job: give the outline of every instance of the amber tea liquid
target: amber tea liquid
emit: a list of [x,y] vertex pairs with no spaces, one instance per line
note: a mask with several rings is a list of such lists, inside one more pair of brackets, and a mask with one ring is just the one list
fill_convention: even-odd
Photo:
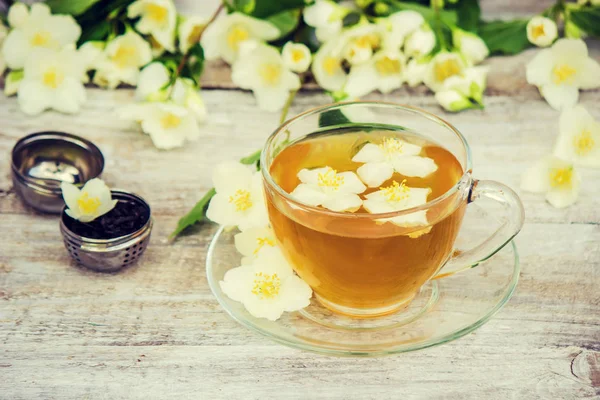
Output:
[[[463,217],[466,201],[451,206],[445,201],[441,207],[428,209],[427,218],[433,225],[408,228],[370,218],[340,217],[334,213],[316,213],[291,205],[276,194],[267,190],[267,201],[271,223],[283,250],[299,276],[311,286],[320,302],[334,311],[355,316],[375,316],[393,312],[407,305],[423,284],[433,276],[449,257]],[[438,166],[438,170],[424,178],[407,177],[396,173],[381,186],[389,186],[394,181],[403,182],[410,187],[431,187],[428,202],[445,193],[457,183],[464,172],[459,162],[448,150],[417,135],[401,131],[364,129],[349,130],[337,130],[312,134],[282,150],[273,161],[270,172],[276,183],[289,194],[300,182],[296,175],[301,169],[329,166],[338,171],[356,171],[362,164],[350,160],[366,142],[379,144],[391,136],[423,147],[420,156],[432,158]],[[365,195],[379,188],[368,188]],[[366,214],[362,208],[356,212]]]

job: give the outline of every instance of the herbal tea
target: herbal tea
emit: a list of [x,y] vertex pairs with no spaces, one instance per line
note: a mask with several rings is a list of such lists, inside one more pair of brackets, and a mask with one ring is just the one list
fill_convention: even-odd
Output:
[[[270,172],[277,185],[298,200],[298,206],[283,200],[267,189],[267,200],[271,224],[284,252],[301,278],[311,286],[322,304],[335,311],[356,316],[374,316],[392,312],[408,304],[423,284],[432,277],[450,256],[466,204],[463,198],[444,201],[440,205],[397,217],[387,214],[385,218],[376,215],[419,206],[444,194],[456,184],[464,173],[461,164],[449,151],[415,134],[399,131],[354,129],[312,134],[282,150],[271,163]],[[303,208],[300,204],[318,205],[323,212]]]

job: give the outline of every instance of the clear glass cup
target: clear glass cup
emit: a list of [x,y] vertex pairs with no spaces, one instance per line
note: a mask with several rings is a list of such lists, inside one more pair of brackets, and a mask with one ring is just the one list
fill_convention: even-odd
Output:
[[[261,156],[261,164],[271,224],[284,253],[296,271],[313,289],[316,297],[322,305],[335,312],[358,318],[366,318],[390,314],[406,307],[427,281],[444,277],[477,265],[503,248],[521,229],[525,213],[518,197],[509,187],[497,182],[472,179],[470,147],[458,130],[445,121],[427,112],[412,107],[382,102],[348,102],[329,105],[310,110],[287,121],[268,138]],[[398,212],[378,214],[333,212],[323,208],[305,205],[295,200],[275,182],[270,170],[275,157],[284,149],[313,133],[350,128],[362,129],[366,127],[415,132],[451,152],[460,164],[464,174],[450,190],[425,204]],[[493,211],[502,222],[495,232],[468,251],[456,252],[454,246],[467,205],[473,201]],[[419,232],[388,223],[380,223],[384,219],[424,212],[427,216],[428,226],[418,228]]]

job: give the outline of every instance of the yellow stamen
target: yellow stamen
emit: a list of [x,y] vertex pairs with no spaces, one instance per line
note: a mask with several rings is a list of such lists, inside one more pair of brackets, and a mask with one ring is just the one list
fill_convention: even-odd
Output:
[[29,43],[33,46],[38,46],[40,47],[45,46],[50,42],[51,36],[50,32],[46,31],[39,31],[34,34]]
[[100,207],[101,203],[98,197],[89,197],[89,193],[85,192],[84,191],[77,201],[78,205],[80,209],[84,214],[91,215],[95,213],[99,207]]
[[538,25],[534,26],[532,30],[531,35],[533,39],[536,39],[542,36],[545,36],[544,25],[545,24],[541,23]]
[[53,67],[50,67],[43,75],[42,80],[44,85],[50,88],[55,89],[61,84],[64,79],[64,74],[60,71]]
[[230,48],[236,51],[239,49],[239,44],[249,38],[249,33],[247,29],[242,25],[233,25],[229,30],[227,37],[227,41]]
[[555,66],[552,72],[553,74],[553,82],[556,84],[560,84],[564,83],[571,84],[577,71],[573,68],[566,64]]
[[268,274],[263,274],[262,272],[255,273],[254,287],[251,292],[261,299],[271,299],[279,295],[279,293],[281,286],[281,281],[276,272],[270,275]]
[[112,56],[112,60],[121,68],[132,67],[137,65],[136,48],[130,45],[122,45],[117,49],[116,53]]
[[251,199],[251,195],[248,190],[238,189],[233,196],[229,196],[229,203],[233,203],[236,211],[245,211],[252,207],[253,204]]
[[266,245],[273,247],[275,246],[275,244],[273,240],[267,237],[259,237],[261,238],[257,238],[257,246],[253,252],[255,255]]
[[390,202],[398,202],[408,198],[410,189],[405,185],[406,180],[403,180],[400,184],[396,181],[393,181],[392,185],[385,187],[381,187],[380,190],[382,190],[387,201]]
[[454,59],[448,59],[444,61],[436,63],[434,69],[435,76],[437,81],[442,82],[448,78],[455,75],[459,75],[461,72],[461,68],[458,62]]
[[579,135],[574,138],[574,144],[576,149],[576,153],[581,156],[582,156],[588,153],[594,148],[595,142],[591,135],[591,133],[589,130],[585,130]]
[[344,183],[344,176],[338,176],[336,170],[330,168],[324,173],[318,173],[318,186],[331,188],[335,190],[338,190],[340,186]]
[[171,113],[167,113],[167,114],[163,116],[160,120],[161,124],[164,129],[168,129],[175,128],[179,126],[181,122],[181,118]]
[[291,53],[292,62],[297,63],[301,61],[305,58],[305,55],[303,51],[299,49],[293,49]]
[[163,23],[167,22],[168,11],[166,7],[151,3],[146,5],[146,15],[151,19],[159,23]]
[[395,138],[384,138],[382,143],[378,146],[389,156],[393,156],[403,154],[403,143]]
[[259,68],[259,73],[265,83],[272,86],[276,85],[279,81],[281,76],[282,69],[281,65],[277,64],[264,64]]
[[387,56],[385,56],[375,62],[375,67],[378,73],[383,76],[387,76],[400,73],[401,67],[400,61],[396,59],[393,59]]
[[329,56],[324,59],[322,64],[323,68],[328,75],[334,75],[334,74],[339,67],[340,63],[339,59]]
[[359,37],[358,38],[354,40],[354,43],[357,47],[362,48],[367,48],[371,47],[371,42],[370,38],[366,35],[365,36]]
[[550,172],[550,183],[552,187],[559,187],[561,188],[570,187],[572,183],[572,179],[573,171],[572,167],[565,168],[553,169]]

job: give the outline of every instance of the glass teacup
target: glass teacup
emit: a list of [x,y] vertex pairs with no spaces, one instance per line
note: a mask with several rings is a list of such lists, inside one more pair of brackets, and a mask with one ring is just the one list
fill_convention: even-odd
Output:
[[[336,312],[355,317],[373,317],[391,313],[406,307],[426,282],[472,267],[492,256],[512,239],[523,226],[524,212],[520,200],[510,188],[497,182],[474,180],[471,175],[471,158],[468,144],[456,128],[434,115],[412,107],[380,102],[353,102],[334,104],[313,109],[287,121],[270,136],[262,153],[261,162],[270,221],[282,250],[299,276],[313,288],[316,297],[322,305]],[[294,180],[298,165],[305,165],[315,147],[298,146],[318,137],[320,141],[344,141],[345,137],[358,138],[357,149],[384,131],[411,135],[429,145],[429,153],[436,154],[439,172],[447,175],[439,182],[429,182],[437,192],[424,204],[399,211],[382,213],[338,212],[303,204],[290,195],[291,188],[284,178],[291,174],[290,182]],[[454,247],[467,205],[480,198],[488,198],[503,206],[502,225],[490,237],[468,252],[455,252]],[[419,220],[418,216],[426,215],[426,224],[405,226],[391,221]],[[332,151],[331,158],[338,156]]]

